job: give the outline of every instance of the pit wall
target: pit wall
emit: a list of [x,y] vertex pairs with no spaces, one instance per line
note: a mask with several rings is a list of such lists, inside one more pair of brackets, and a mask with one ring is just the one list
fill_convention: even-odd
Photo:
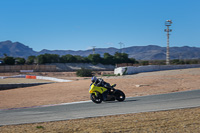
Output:
[[136,67],[132,66],[123,67],[119,67],[114,70],[114,74],[119,75],[126,75],[139,73],[146,72],[160,71],[165,70],[171,70],[180,69],[195,68],[200,68],[200,64],[196,64],[192,65],[156,65],[140,66]]

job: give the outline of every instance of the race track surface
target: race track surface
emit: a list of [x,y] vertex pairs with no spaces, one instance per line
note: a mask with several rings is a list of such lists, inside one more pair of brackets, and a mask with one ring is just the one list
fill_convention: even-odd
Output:
[[81,118],[93,117],[102,116],[122,114],[134,113],[154,111],[168,110],[175,109],[195,107],[200,107],[200,90],[194,90],[192,91],[180,92],[167,94],[157,95],[145,96],[128,98],[123,102],[116,102],[118,101],[110,102],[104,102],[100,104],[96,104],[92,102],[87,102],[66,104],[60,105],[41,107],[28,108],[20,109],[16,109],[0,110],[0,125],[8,125],[17,124],[32,123],[52,121],[65,120]]

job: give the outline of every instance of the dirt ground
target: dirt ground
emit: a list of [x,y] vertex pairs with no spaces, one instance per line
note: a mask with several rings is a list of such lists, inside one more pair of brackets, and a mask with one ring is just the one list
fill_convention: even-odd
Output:
[[[53,76],[58,78],[65,77],[62,79],[71,79],[75,80],[71,82],[59,83],[55,83],[36,86],[30,87],[20,88],[8,90],[4,90],[0,91],[0,109],[27,107],[52,104],[57,104],[70,102],[90,100],[89,97],[89,91],[88,93],[90,82],[91,84],[90,78],[68,77],[63,73],[58,73]],[[127,97],[135,96],[139,96],[165,93],[182,91],[199,89],[200,83],[200,68],[194,68],[192,69],[183,69],[177,70],[163,71],[143,73],[133,75],[119,76],[106,76],[102,77],[105,81],[112,84],[116,83],[117,84],[116,88],[124,91]],[[9,82],[4,79],[0,79],[0,83],[4,81]],[[13,79],[10,79],[10,82],[13,83]],[[26,80],[28,79],[23,79]]]
[[[132,133],[164,132],[171,133],[177,132],[192,133],[196,133],[200,132],[200,107],[195,108],[173,110],[167,111],[151,112],[132,114],[109,116],[92,118],[69,120],[65,121],[49,122],[19,125],[1,126],[0,128],[0,132],[5,133],[25,133],[23,132],[32,133],[44,133],[48,132],[53,133],[69,133],[73,132],[82,133],[119,133],[123,132]],[[31,87],[13,89],[0,91],[0,109],[26,107],[50,104],[56,104],[77,101],[89,100],[89,96],[88,89],[89,91],[90,78],[81,78],[73,76],[67,77],[68,74],[64,73],[56,73],[54,77],[74,80],[73,82],[63,83],[56,83]],[[200,83],[200,68],[196,68],[194,69],[187,69],[166,71],[143,73],[134,75],[103,77],[104,80],[111,83],[116,83],[118,88],[122,89],[125,93],[127,97],[134,96],[139,96],[165,93],[199,89]],[[0,79],[0,83],[27,82],[34,82],[37,80],[32,80],[26,81],[14,79]]]

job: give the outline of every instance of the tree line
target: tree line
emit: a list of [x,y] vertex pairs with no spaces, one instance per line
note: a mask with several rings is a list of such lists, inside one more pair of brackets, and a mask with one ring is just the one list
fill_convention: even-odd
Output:
[[[72,55],[68,54],[60,56],[61,55],[53,54],[43,54],[36,56],[29,56],[27,59],[19,57],[13,58],[15,57],[8,56],[5,54],[4,53],[4,58],[0,58],[0,64],[11,65],[22,65],[26,64],[28,65],[37,64],[56,63],[88,63],[97,64],[99,63],[108,65],[112,65],[124,63],[129,63],[141,65],[166,65],[166,61],[164,60],[143,60],[137,61],[136,59],[127,57],[129,56],[127,55],[129,54],[116,52],[114,55],[110,55],[109,53],[104,53],[103,57],[100,56],[100,54],[90,54],[89,56],[85,57],[77,55]],[[185,64],[200,64],[200,59],[172,59],[174,60],[170,60],[170,64],[174,65]]]
[[114,55],[110,55],[109,53],[104,53],[103,57],[100,56],[100,54],[90,54],[89,56],[85,57],[77,55],[70,55],[70,54],[59,56],[61,55],[55,54],[43,54],[36,56],[29,56],[27,59],[19,57],[15,58],[10,56],[7,56],[5,53],[3,58],[0,59],[4,62],[1,64],[10,65],[22,65],[26,64],[30,65],[33,64],[37,64],[56,63],[86,63],[99,64],[97,63],[105,64],[109,65],[109,64],[113,65],[123,63],[131,63],[135,64],[139,62],[134,59],[135,58],[129,58],[128,55],[129,54],[116,52]]
[[[173,65],[177,65],[192,64],[200,64],[200,59],[172,59],[174,60],[170,60],[170,64]],[[142,60],[144,61],[139,61],[139,64],[142,65],[166,65],[166,60],[154,60],[146,61]]]

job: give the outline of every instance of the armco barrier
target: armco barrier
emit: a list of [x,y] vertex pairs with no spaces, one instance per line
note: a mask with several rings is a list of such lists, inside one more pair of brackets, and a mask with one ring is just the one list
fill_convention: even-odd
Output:
[[151,72],[155,71],[168,70],[183,69],[190,68],[199,68],[200,66],[200,64],[195,64],[193,65],[153,65],[143,66],[133,67],[135,66],[121,67],[117,68],[114,70],[114,74],[119,75],[117,74],[123,75],[130,74],[134,74],[144,72]]

